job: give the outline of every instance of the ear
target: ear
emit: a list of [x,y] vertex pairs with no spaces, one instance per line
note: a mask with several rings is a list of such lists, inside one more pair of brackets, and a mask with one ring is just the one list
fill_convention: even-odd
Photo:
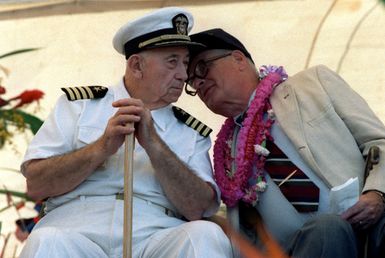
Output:
[[247,58],[243,53],[242,51],[238,50],[233,50],[231,55],[238,65],[240,70],[242,70],[246,67],[247,63]]
[[142,78],[143,74],[144,62],[144,60],[142,56],[137,54],[134,54],[129,57],[127,61],[127,66],[126,68],[127,72],[131,73],[134,77],[138,78]]

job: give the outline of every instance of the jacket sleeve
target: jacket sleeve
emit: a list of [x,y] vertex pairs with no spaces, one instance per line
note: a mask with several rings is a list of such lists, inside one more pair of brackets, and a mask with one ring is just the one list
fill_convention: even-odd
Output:
[[324,66],[318,66],[316,70],[319,80],[327,93],[332,102],[334,108],[352,134],[363,156],[366,157],[370,147],[375,145],[379,147],[380,151],[380,160],[378,165],[374,166],[366,180],[363,191],[371,190],[375,189],[385,193],[385,126],[369,107],[366,101],[349,86],[340,76]]

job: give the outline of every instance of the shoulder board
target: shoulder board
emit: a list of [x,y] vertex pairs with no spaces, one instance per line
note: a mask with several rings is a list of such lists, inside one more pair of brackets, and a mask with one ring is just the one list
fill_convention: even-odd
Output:
[[103,98],[106,94],[108,90],[108,88],[107,87],[99,86],[80,86],[76,87],[71,87],[61,88],[61,90],[65,92],[66,95],[68,100],[71,101],[83,99],[94,99]]
[[209,136],[209,135],[212,131],[212,129],[207,126],[194,117],[189,114],[180,108],[175,106],[172,107],[175,116],[176,118],[195,130],[201,135],[205,137]]

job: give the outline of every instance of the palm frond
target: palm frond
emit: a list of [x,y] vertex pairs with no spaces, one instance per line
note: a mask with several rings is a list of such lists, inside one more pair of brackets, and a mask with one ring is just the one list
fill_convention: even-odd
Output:
[[16,123],[21,121],[16,120],[18,116],[22,118],[23,122],[26,124],[28,129],[30,129],[33,134],[35,134],[43,123],[43,121],[37,117],[33,115],[27,113],[21,110],[17,109],[9,109],[5,110],[0,110],[0,118],[2,118],[12,123]]
[[0,56],[0,59],[10,56],[23,53],[33,51],[40,49],[41,48],[24,48],[26,49],[21,49],[9,52]]
[[30,197],[29,198],[25,192],[22,192],[16,191],[4,189],[0,189],[0,194],[5,194],[5,195],[9,194],[13,196],[25,199],[27,201],[33,201]]

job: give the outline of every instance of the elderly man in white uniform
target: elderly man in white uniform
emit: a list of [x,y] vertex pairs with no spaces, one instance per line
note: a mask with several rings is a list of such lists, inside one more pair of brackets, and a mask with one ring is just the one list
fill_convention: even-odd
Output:
[[[192,28],[193,16],[182,8],[171,7],[160,9],[128,23],[119,30],[113,40],[114,48],[127,58],[125,77],[115,86],[107,88],[97,86],[69,88],[63,89],[67,95],[60,97],[53,111],[29,146],[21,169],[27,180],[28,195],[39,200],[46,199],[46,214],[34,228],[20,257],[122,257],[123,228],[123,171],[124,155],[123,144],[125,135],[135,133],[136,140],[134,154],[133,257],[201,257],[215,258],[232,257],[231,243],[221,229],[215,224],[201,219],[215,214],[219,205],[219,190],[213,179],[208,152],[210,147],[209,128],[195,120],[193,125],[187,126],[194,118],[170,104],[178,100],[187,77],[186,70],[189,60],[189,49],[200,45],[191,41],[187,34]],[[135,123],[135,127],[124,126],[128,123]]]

